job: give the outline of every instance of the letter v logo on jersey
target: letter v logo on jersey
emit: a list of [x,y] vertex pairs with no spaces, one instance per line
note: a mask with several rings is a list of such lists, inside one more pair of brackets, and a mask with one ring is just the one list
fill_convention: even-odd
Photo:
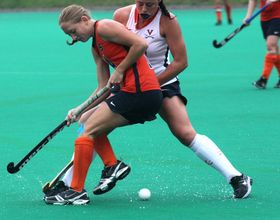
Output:
[[150,36],[152,34],[153,30],[150,31],[148,28],[147,30]]
[[153,31],[154,30],[151,30],[147,29],[148,34],[149,35],[145,34],[145,38],[147,39],[150,38],[154,39],[154,35],[156,34],[152,35]]

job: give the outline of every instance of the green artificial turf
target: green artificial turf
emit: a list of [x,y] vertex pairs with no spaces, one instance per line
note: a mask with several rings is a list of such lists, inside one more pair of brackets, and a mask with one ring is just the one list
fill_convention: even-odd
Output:
[[[0,13],[1,40],[0,45],[0,90],[1,94],[0,103],[1,120],[0,133],[0,164],[1,186],[0,219],[157,219],[279,219],[279,142],[279,100],[280,90],[272,88],[278,80],[277,70],[273,70],[266,90],[259,90],[251,84],[261,76],[266,49],[258,18],[220,49],[216,49],[211,45],[214,39],[221,41],[241,25],[246,13],[246,9],[234,9],[232,13],[233,25],[226,25],[224,13],[224,22],[222,26],[214,26],[216,19],[213,10],[172,11],[178,18],[187,47],[189,66],[180,76],[182,92],[188,99],[187,109],[192,124],[198,133],[206,135],[216,143],[237,170],[253,178],[252,194],[245,200],[232,199],[233,190],[222,175],[199,159],[193,152],[185,147],[172,135],[164,121],[159,117],[153,122],[116,129],[109,137],[116,155],[131,166],[132,172],[123,180],[118,182],[115,188],[107,194],[96,196],[92,194],[92,190],[99,182],[103,166],[99,157],[94,161],[89,171],[85,186],[90,196],[90,203],[85,206],[53,206],[44,204],[41,188],[46,182],[50,182],[71,159],[78,127],[77,123],[63,130],[29,161],[24,168],[15,174],[9,174],[6,169],[9,162],[17,163],[52,130],[64,120],[69,109],[74,108],[87,99],[97,86],[95,65],[90,50],[91,42],[77,44],[71,47],[66,45],[67,37],[58,26],[59,12],[45,13]],[[137,193],[141,188],[148,188],[151,192],[151,198],[147,201],[141,201]],[[112,18],[113,11],[92,12],[94,19]]]

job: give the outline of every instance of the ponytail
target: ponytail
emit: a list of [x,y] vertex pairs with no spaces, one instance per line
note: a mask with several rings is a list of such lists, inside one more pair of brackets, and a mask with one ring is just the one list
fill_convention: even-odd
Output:
[[159,2],[159,6],[162,11],[162,13],[166,16],[171,20],[175,18],[175,15],[172,19],[170,13],[167,9],[164,3],[163,4],[163,0],[162,0]]

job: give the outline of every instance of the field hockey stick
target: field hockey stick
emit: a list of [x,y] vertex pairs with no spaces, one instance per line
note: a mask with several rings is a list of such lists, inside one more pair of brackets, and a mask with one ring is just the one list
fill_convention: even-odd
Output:
[[42,190],[45,194],[46,193],[55,185],[56,185],[56,184],[63,175],[71,168],[73,164],[73,160],[71,160],[61,171],[51,182],[52,183],[47,182],[43,187]]
[[215,40],[213,41],[213,45],[215,48],[219,48],[221,47],[231,39],[244,28],[248,24],[259,14],[266,8],[269,6],[267,5],[264,6],[250,18],[245,21],[246,23],[245,25],[244,23],[240,26],[233,32],[222,41],[223,42],[217,43],[217,40]]
[[[14,162],[10,162],[7,167],[8,172],[12,174],[17,172],[21,169],[30,161],[32,157],[36,154],[57,134],[61,131],[63,130],[63,129],[66,125],[68,120],[66,119],[59,125],[50,133],[38,144],[15,166],[14,167]],[[105,87],[98,92],[91,98],[86,101],[83,105],[76,110],[76,111],[72,114],[77,116],[82,112],[90,105],[95,101],[101,96],[109,90],[109,88]]]

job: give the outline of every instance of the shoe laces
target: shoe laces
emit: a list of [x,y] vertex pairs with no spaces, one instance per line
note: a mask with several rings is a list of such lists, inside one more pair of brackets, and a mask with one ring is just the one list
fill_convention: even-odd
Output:
[[50,196],[52,196],[62,192],[70,188],[64,184],[66,183],[62,182],[64,181],[59,181],[55,187],[47,192],[45,195]]
[[61,192],[59,191],[64,191],[65,189],[69,189],[69,187],[65,185],[66,184],[62,181],[59,181],[57,185],[55,186],[53,190],[56,191]]
[[116,167],[121,163],[122,163],[122,162],[118,160],[116,164],[106,167],[105,166],[102,172],[101,178],[106,178],[110,177],[115,170]]
[[230,183],[234,188],[245,181],[243,173],[241,176],[236,176],[232,178]]
[[106,167],[103,169],[101,177],[103,178],[107,178],[107,177],[111,176],[111,168],[115,165],[111,165],[113,166]]
[[265,77],[261,77],[259,81],[259,82],[264,83],[266,84],[267,80]]

